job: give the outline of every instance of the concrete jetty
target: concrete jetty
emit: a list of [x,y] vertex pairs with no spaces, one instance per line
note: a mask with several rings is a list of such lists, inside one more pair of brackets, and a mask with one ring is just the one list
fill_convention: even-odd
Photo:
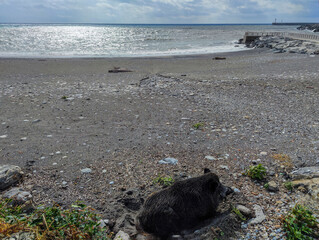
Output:
[[255,40],[256,39],[263,36],[275,36],[286,37],[294,39],[305,40],[310,41],[319,42],[319,33],[318,35],[314,34],[302,34],[296,33],[278,32],[246,32],[244,36],[243,41],[244,44],[248,44]]

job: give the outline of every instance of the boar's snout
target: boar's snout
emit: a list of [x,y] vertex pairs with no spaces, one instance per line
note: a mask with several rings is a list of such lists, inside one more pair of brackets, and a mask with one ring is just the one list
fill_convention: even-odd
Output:
[[221,184],[222,190],[220,194],[223,199],[225,199],[227,195],[231,194],[232,192],[233,194],[233,190],[229,187],[222,185]]

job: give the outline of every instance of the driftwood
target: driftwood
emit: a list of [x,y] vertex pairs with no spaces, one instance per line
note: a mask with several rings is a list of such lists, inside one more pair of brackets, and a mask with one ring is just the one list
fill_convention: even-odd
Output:
[[214,57],[213,60],[226,60],[226,57]]
[[131,70],[127,69],[122,69],[118,67],[115,67],[107,72],[112,73],[128,72],[133,72]]

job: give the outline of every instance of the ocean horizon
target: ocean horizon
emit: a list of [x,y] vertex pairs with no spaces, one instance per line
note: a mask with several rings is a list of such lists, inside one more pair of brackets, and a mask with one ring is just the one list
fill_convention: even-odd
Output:
[[0,23],[0,58],[8,58],[88,58],[133,57],[166,56],[183,55],[204,54],[239,51],[247,49],[244,45],[238,45],[237,42],[243,36],[246,31],[258,31],[301,32],[294,26],[275,26],[271,24],[264,23],[254,24],[148,24],[115,24],[93,23]]

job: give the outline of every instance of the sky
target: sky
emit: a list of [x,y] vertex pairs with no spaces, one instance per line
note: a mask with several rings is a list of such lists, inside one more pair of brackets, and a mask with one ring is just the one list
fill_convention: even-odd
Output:
[[213,23],[270,23],[277,19],[277,21],[292,22],[319,22],[319,0],[0,0],[0,23],[144,23],[148,24],[153,23],[158,24],[177,23],[175,24],[190,23]]

